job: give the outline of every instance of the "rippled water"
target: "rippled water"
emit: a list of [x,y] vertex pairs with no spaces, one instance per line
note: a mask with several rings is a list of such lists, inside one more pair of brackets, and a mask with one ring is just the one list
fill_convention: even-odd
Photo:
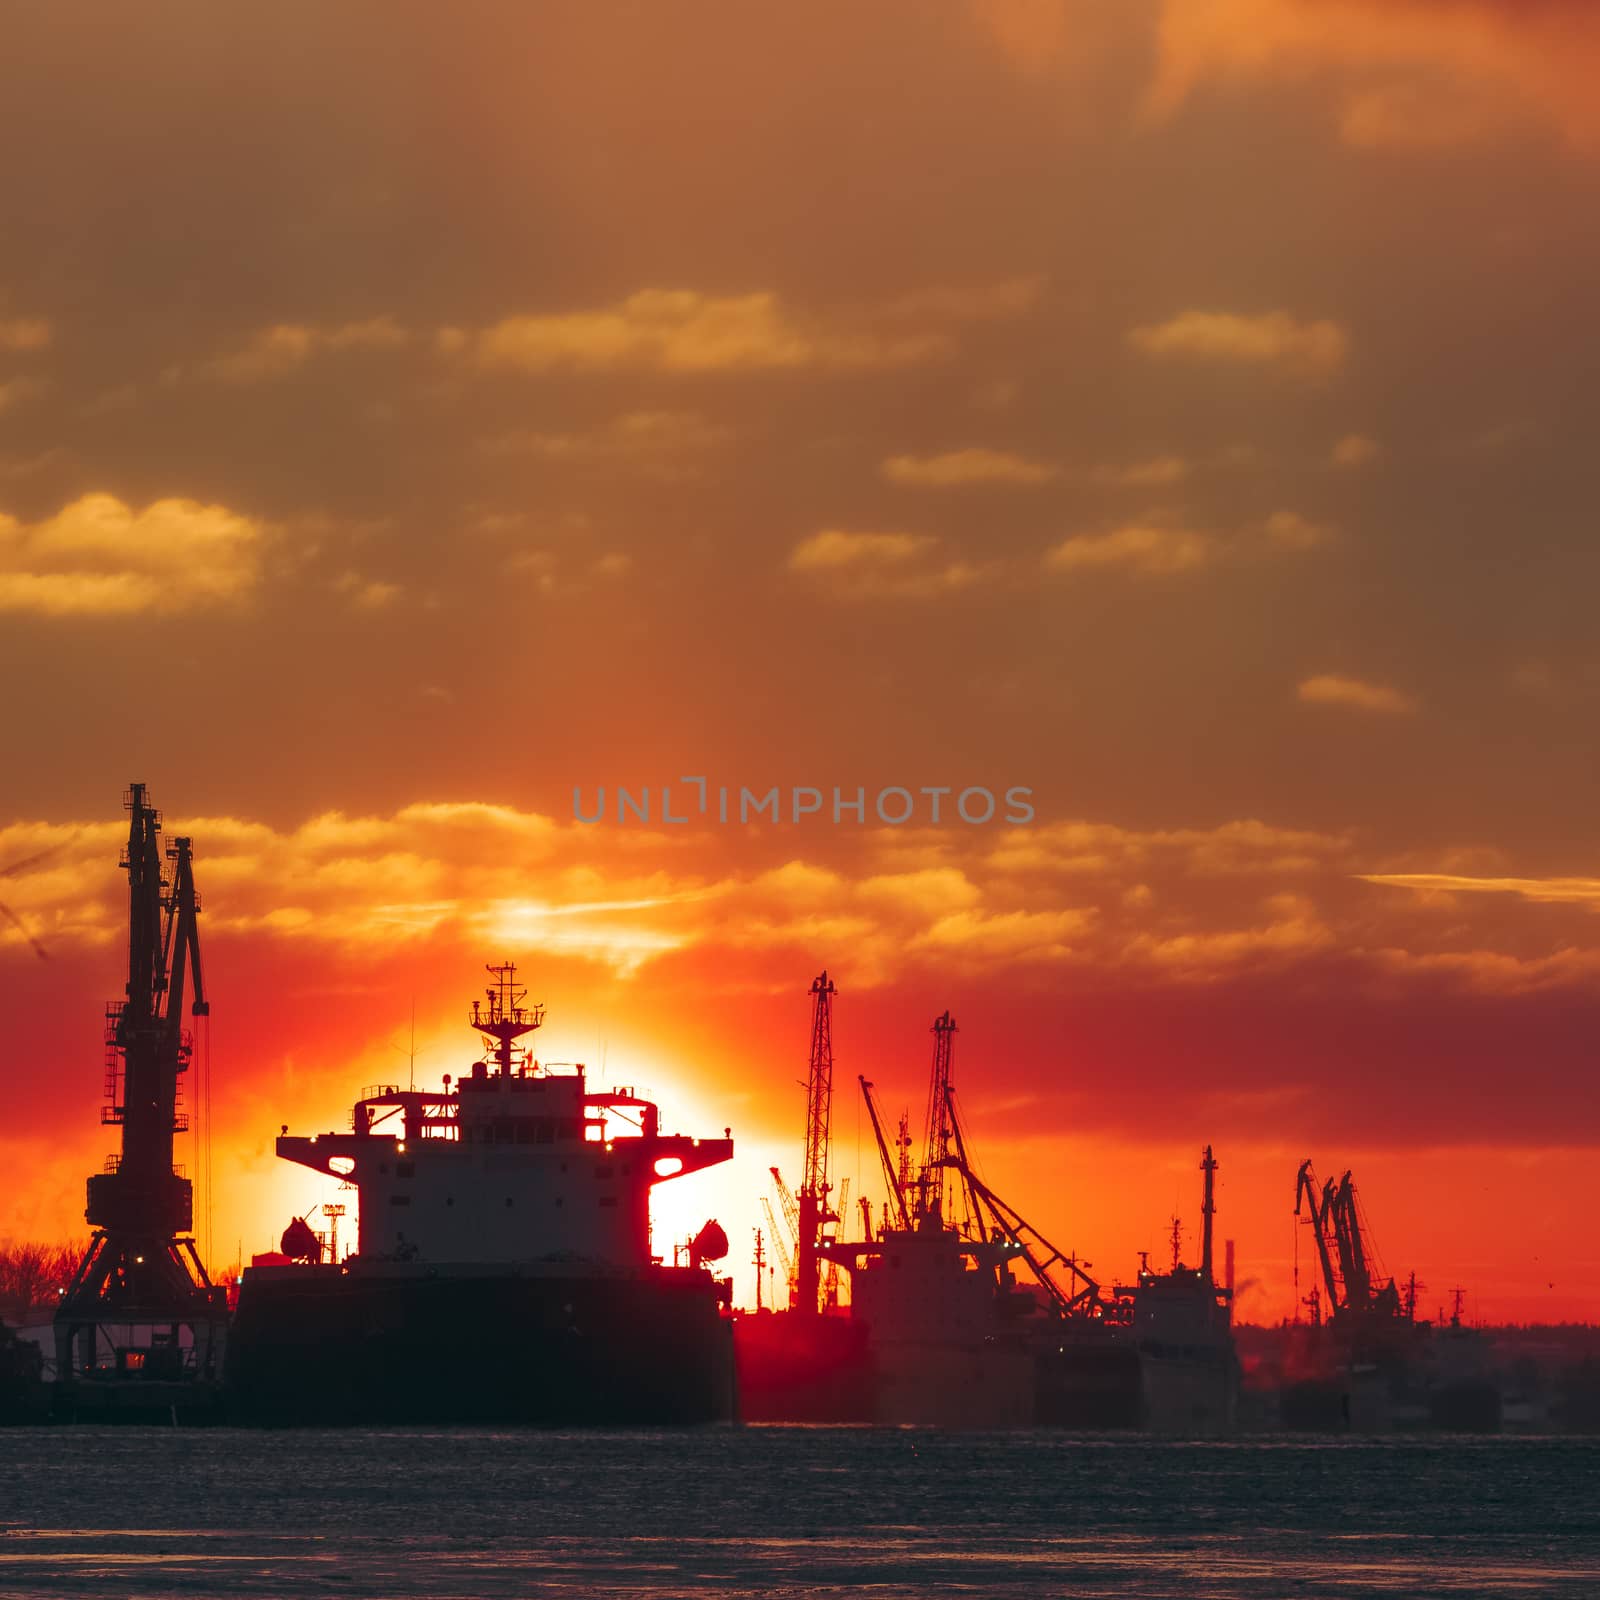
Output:
[[1042,1434],[966,1435],[914,1430],[755,1427],[666,1433],[419,1430],[269,1433],[77,1429],[0,1431],[0,1596],[488,1596],[563,1595],[787,1596],[870,1593],[895,1600],[932,1594],[1278,1600],[1288,1597],[1600,1596],[1600,1542],[1592,1501],[1600,1443],[1557,1439],[1259,1440],[1200,1444]]

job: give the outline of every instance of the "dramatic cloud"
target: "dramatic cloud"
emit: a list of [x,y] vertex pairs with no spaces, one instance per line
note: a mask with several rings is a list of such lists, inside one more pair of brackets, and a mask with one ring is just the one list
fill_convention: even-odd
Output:
[[1511,894],[1534,903],[1581,905],[1600,912],[1600,879],[1576,877],[1539,878],[1481,877],[1450,873],[1378,873],[1361,875],[1366,882],[1414,890],[1428,895],[1464,893],[1491,894]]
[[[486,803],[419,802],[382,817],[327,812],[289,829],[237,817],[194,818],[172,826],[196,838],[208,932],[362,950],[373,960],[421,938],[498,943],[588,962],[624,978],[674,952],[770,952],[779,969],[797,947],[848,942],[855,986],[883,984],[959,951],[966,967],[1046,962],[1186,984],[1325,959],[1362,959],[1375,979],[1445,973],[1499,991],[1581,981],[1600,958],[1600,948],[1498,949],[1456,923],[1413,926],[1399,898],[1382,938],[1372,941],[1374,905],[1352,884],[1512,893],[1545,904],[1600,905],[1596,881],[1363,872],[1352,838],[1240,819],[1209,828],[1133,829],[1092,821],[904,830],[856,824],[840,865],[818,863],[802,833],[779,865],[708,864],[692,831],[569,821]],[[24,823],[0,828],[0,866],[14,922],[0,929],[0,944],[105,945],[123,936],[125,908],[114,862],[120,830],[115,823]],[[692,788],[677,800],[683,815],[695,812]],[[728,973],[734,985],[752,976],[749,966]]]
[[178,499],[159,500],[139,512],[109,494],[91,494],[76,500],[48,519],[27,526],[0,513],[0,610],[60,617],[183,611],[241,599],[255,584],[259,574],[260,525],[225,507]]
[[616,305],[594,310],[508,317],[475,334],[446,329],[439,338],[445,352],[467,351],[480,366],[538,374],[553,371],[702,373],[814,368],[846,370],[901,367],[948,354],[953,344],[942,332],[908,330],[880,333],[867,326],[834,325],[791,312],[772,291],[718,298],[686,290],[645,289]]
[[1273,367],[1299,376],[1322,378],[1341,370],[1347,358],[1349,339],[1341,325],[1329,320],[1302,321],[1283,311],[1252,315],[1189,309],[1162,323],[1133,328],[1127,337],[1134,348],[1153,358],[1176,358]]
[[1416,713],[1420,705],[1415,698],[1391,687],[1341,675],[1323,674],[1304,679],[1297,687],[1298,698],[1307,704],[1341,706],[1384,715],[1408,715]]
[[[1343,134],[1354,144],[1423,146],[1474,141],[1520,118],[1550,122],[1577,146],[1600,148],[1600,115],[1592,89],[1600,64],[1600,17],[1580,0],[1163,0],[1159,26],[1159,68],[1148,102],[1156,117],[1170,116],[1203,81],[1296,80],[1317,69],[1333,69],[1355,80],[1342,116]],[[1396,72],[1415,71],[1417,78],[1394,83]]]
[[901,455],[887,458],[881,466],[882,475],[891,482],[908,486],[937,488],[982,484],[1039,485],[1059,477],[1059,468],[1049,464],[1033,461],[1013,453],[978,447],[972,447],[930,456]]

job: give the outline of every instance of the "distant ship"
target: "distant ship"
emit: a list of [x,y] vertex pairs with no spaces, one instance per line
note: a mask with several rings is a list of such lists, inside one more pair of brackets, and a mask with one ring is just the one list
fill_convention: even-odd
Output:
[[1205,1147],[1201,1165],[1204,1176],[1203,1230],[1200,1266],[1190,1268],[1181,1259],[1181,1229],[1174,1219],[1171,1272],[1157,1273],[1142,1265],[1132,1292],[1132,1339],[1139,1356],[1144,1426],[1155,1432],[1208,1433],[1229,1431],[1236,1425],[1241,1369],[1232,1334],[1232,1288],[1214,1282],[1213,1254],[1214,1176],[1217,1166],[1210,1146]]
[[1362,1434],[1425,1427],[1478,1432],[1497,1431],[1503,1416],[1502,1382],[1491,1344],[1479,1331],[1462,1325],[1462,1290],[1455,1291],[1453,1313],[1433,1323],[1416,1317],[1419,1286],[1414,1273],[1402,1282],[1380,1271],[1368,1224],[1350,1172],[1319,1186],[1308,1159],[1297,1172],[1295,1214],[1310,1230],[1319,1271],[1305,1300],[1311,1321],[1291,1326],[1278,1401],[1284,1426],[1300,1430],[1345,1429]]
[[590,1092],[583,1067],[540,1066],[520,1041],[542,1024],[543,1007],[528,1005],[513,964],[488,967],[493,981],[468,1018],[487,1046],[467,1075],[435,1092],[384,1086],[366,1090],[354,1106],[351,1131],[278,1138],[278,1156],[344,1181],[359,1192],[359,1245],[348,1261],[327,1261],[304,1218],[290,1224],[279,1259],[244,1270],[225,1364],[229,1410],[236,1420],[265,1423],[500,1423],[656,1425],[731,1420],[738,1412],[727,1279],[716,1279],[705,1265],[727,1253],[727,1238],[713,1221],[700,1231],[684,1267],[652,1255],[649,1204],[653,1186],[730,1160],[733,1141],[661,1134],[658,1106],[627,1091]]

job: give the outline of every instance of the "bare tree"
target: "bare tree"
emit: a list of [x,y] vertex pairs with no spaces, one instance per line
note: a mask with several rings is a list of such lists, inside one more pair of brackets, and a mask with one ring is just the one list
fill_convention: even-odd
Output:
[[74,1276],[82,1253],[78,1247],[66,1243],[12,1242],[0,1246],[0,1314],[15,1321],[40,1308],[53,1307]]

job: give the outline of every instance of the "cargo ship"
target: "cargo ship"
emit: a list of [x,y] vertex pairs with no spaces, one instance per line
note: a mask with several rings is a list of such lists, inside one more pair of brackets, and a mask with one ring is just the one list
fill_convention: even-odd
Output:
[[1046,1425],[1095,1428],[1134,1426],[1139,1420],[1138,1359],[1119,1322],[1118,1308],[1088,1275],[1087,1264],[1049,1242],[978,1176],[971,1160],[951,1078],[955,1023],[947,1010],[933,1022],[934,1049],[922,1161],[913,1170],[908,1120],[902,1118],[893,1159],[869,1082],[859,1079],[889,1195],[875,1231],[865,1205],[861,1240],[833,1239],[820,1246],[822,1258],[841,1264],[850,1274],[850,1317],[862,1326],[873,1371],[872,1421],[995,1429]]
[[467,1018],[485,1047],[466,1075],[434,1092],[379,1085],[355,1102],[350,1131],[279,1137],[278,1156],[348,1184],[359,1193],[359,1248],[346,1260],[323,1260],[320,1242],[302,1218],[285,1230],[281,1259],[245,1269],[227,1351],[226,1386],[229,1417],[245,1423],[491,1423],[660,1425],[732,1421],[738,1410],[729,1308],[732,1280],[714,1277],[707,1264],[726,1253],[726,1238],[713,1222],[702,1229],[685,1265],[668,1265],[651,1251],[650,1196],[654,1187],[731,1159],[732,1137],[701,1139],[661,1133],[658,1106],[626,1089],[590,1091],[583,1066],[540,1065],[523,1042],[543,1022],[543,1007],[529,1005],[512,963],[487,967],[492,981]]
[[[1103,1429],[1139,1427],[1143,1415],[1139,1359],[1132,1336],[1132,1291],[1107,1292],[1088,1275],[1089,1264],[1052,1244],[977,1176],[950,1081],[955,1023],[947,1011],[936,1019],[925,1136],[920,1161],[914,1159],[908,1112],[899,1119],[893,1154],[869,1079],[857,1076],[881,1164],[886,1198],[876,1215],[865,1197],[858,1198],[859,1226],[846,1199],[849,1181],[832,1182],[830,1140],[833,1082],[832,1003],[837,989],[825,971],[810,985],[812,1012],[801,1185],[795,1193],[772,1168],[780,1209],[764,1199],[768,1228],[757,1236],[758,1309],[736,1315],[735,1340],[744,1416],[753,1421],[840,1422],[997,1428],[1048,1426]],[[768,1260],[783,1266],[787,1302],[767,1309],[759,1301]]]

